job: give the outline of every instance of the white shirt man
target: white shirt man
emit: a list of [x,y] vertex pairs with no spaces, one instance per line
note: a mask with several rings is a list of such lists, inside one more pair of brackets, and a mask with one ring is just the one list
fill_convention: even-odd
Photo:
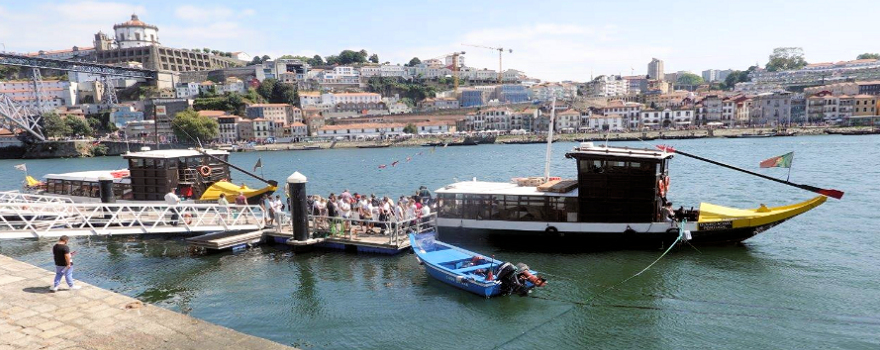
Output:
[[164,199],[167,205],[173,206],[178,205],[180,201],[179,197],[175,194],[173,190],[172,190],[164,196]]
[[423,218],[427,217],[431,214],[431,210],[429,206],[427,205],[422,205],[421,212],[421,217]]

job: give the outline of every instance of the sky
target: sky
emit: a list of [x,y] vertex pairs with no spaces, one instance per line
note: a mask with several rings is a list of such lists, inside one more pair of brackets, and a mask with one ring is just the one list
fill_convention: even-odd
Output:
[[224,51],[242,51],[252,55],[331,55],[345,49],[362,50],[378,54],[381,62],[406,63],[414,56],[423,59],[439,57],[457,51],[465,51],[465,63],[471,67],[498,69],[498,51],[461,44],[506,48],[502,67],[521,70],[530,76],[549,81],[585,81],[602,74],[645,74],[652,56],[664,60],[666,72],[689,71],[699,74],[703,69],[744,69],[756,63],[765,64],[774,47],[792,46],[803,47],[808,63],[849,60],[864,52],[880,52],[880,41],[876,40],[876,15],[880,9],[880,1],[849,0],[844,2],[752,0],[729,1],[554,1],[485,0],[357,1],[190,1],[186,0],[114,1],[40,1],[0,1],[0,42],[7,52],[28,52],[92,46],[94,32],[112,33],[112,24],[127,21],[134,12],[142,21],[158,26],[161,45],[183,48],[209,48]]

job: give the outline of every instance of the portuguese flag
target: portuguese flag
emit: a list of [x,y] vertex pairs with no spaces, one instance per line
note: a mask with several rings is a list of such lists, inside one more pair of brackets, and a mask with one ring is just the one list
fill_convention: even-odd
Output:
[[792,160],[793,160],[794,152],[790,152],[780,156],[770,158],[760,162],[760,168],[780,167],[787,168],[791,168]]

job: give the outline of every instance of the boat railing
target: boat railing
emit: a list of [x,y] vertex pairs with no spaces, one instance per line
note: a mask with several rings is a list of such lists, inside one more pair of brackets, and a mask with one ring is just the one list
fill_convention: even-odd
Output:
[[22,193],[18,191],[5,191],[0,193],[0,203],[73,203],[72,199],[65,197],[41,195]]
[[57,236],[64,235],[105,235],[226,231],[262,229],[265,225],[265,215],[259,205],[239,205],[221,206],[214,204],[199,204],[183,203],[176,205],[169,205],[162,203],[141,204],[137,203],[68,203],[64,204],[43,202],[19,203],[0,203],[0,238]]
[[389,245],[400,246],[408,241],[408,233],[422,233],[436,231],[436,212],[428,215],[409,219],[395,219],[383,221],[370,219],[356,218],[333,217],[321,215],[309,215],[309,224],[311,228],[311,238],[331,237],[342,238],[348,240],[355,240],[365,237],[387,237]]

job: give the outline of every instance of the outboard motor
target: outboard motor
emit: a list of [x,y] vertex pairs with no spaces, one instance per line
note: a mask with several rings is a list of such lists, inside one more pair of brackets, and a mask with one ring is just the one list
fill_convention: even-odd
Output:
[[522,263],[518,264],[514,267],[511,263],[507,262],[498,267],[498,274],[497,278],[501,283],[502,294],[506,295],[517,294],[525,297],[533,287],[537,286],[541,287],[547,284],[545,279],[531,274],[528,266]]

